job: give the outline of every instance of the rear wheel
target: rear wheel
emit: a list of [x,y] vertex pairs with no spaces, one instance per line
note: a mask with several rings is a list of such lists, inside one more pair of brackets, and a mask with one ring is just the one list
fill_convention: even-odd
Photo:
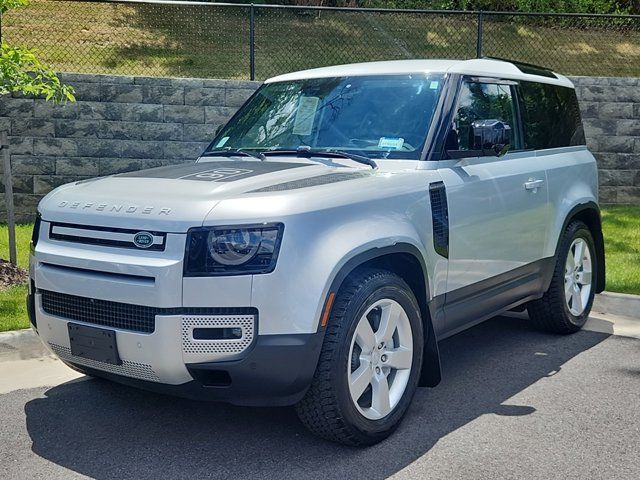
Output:
[[374,444],[384,439],[397,428],[408,407],[417,387],[423,347],[422,326],[419,309],[412,291],[402,279],[393,273],[382,270],[367,269],[357,272],[348,278],[336,297],[327,328],[318,366],[311,386],[304,398],[296,407],[300,419],[312,432],[326,439],[354,446]]
[[531,302],[527,307],[530,318],[540,327],[548,331],[567,334],[576,332],[582,328],[586,322],[593,303],[595,292],[593,282],[596,277],[597,266],[593,237],[588,227],[582,221],[573,221],[567,228],[561,241],[553,277],[548,290],[541,299]]

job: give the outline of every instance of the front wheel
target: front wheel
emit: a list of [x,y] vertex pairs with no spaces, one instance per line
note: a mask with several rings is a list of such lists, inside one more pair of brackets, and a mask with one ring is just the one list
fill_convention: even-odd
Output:
[[330,317],[318,365],[311,386],[303,399],[296,407],[300,419],[312,432],[326,439],[354,446],[374,444],[384,439],[396,429],[405,414],[417,387],[423,352],[423,332],[420,311],[412,291],[400,277],[386,270],[366,269],[350,275],[338,293]]
[[570,223],[563,235],[559,249],[554,272],[549,288],[542,298],[529,303],[527,308],[531,320],[544,330],[566,334],[575,332],[581,329],[587,321],[593,303],[595,292],[593,282],[596,277],[597,267],[594,243],[592,235],[587,225],[580,221]]

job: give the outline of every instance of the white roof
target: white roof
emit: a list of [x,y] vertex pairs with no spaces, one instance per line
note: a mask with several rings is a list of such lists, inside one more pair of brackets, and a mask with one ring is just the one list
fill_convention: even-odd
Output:
[[313,78],[320,78],[354,76],[423,73],[447,73],[496,77],[504,79],[523,80],[554,84],[573,88],[572,82],[563,75],[555,74],[558,78],[554,78],[538,75],[524,73],[513,64],[507,61],[488,59],[472,59],[470,60],[405,60],[359,63],[325,67],[284,74],[269,79],[264,83],[298,80]]

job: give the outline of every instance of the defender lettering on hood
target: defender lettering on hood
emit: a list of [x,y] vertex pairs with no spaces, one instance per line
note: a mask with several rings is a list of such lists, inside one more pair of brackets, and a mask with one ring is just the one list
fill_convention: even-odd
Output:
[[169,215],[171,212],[171,208],[165,207],[144,206],[144,207],[133,205],[112,204],[92,202],[71,202],[62,200],[57,205],[58,208],[65,208],[81,210],[88,210],[100,212],[126,213],[130,214],[139,213],[145,215],[155,214],[160,215]]

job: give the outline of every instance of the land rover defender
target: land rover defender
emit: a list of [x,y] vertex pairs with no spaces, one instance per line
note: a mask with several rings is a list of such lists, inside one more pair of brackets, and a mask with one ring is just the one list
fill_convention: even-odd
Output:
[[76,182],[56,188],[40,202],[32,242],[28,304],[32,324],[47,347],[71,367],[85,373],[152,390],[243,405],[295,405],[303,424],[321,437],[351,445],[370,445],[387,437],[400,423],[418,386],[436,386],[440,380],[438,341],[509,309],[527,309],[532,324],[562,335],[578,331],[587,319],[595,293],[604,290],[604,251],[599,209],[596,161],[586,146],[576,94],[568,78],[539,67],[491,59],[463,60],[416,60],[353,64],[292,73],[267,80],[218,133],[197,161]]

